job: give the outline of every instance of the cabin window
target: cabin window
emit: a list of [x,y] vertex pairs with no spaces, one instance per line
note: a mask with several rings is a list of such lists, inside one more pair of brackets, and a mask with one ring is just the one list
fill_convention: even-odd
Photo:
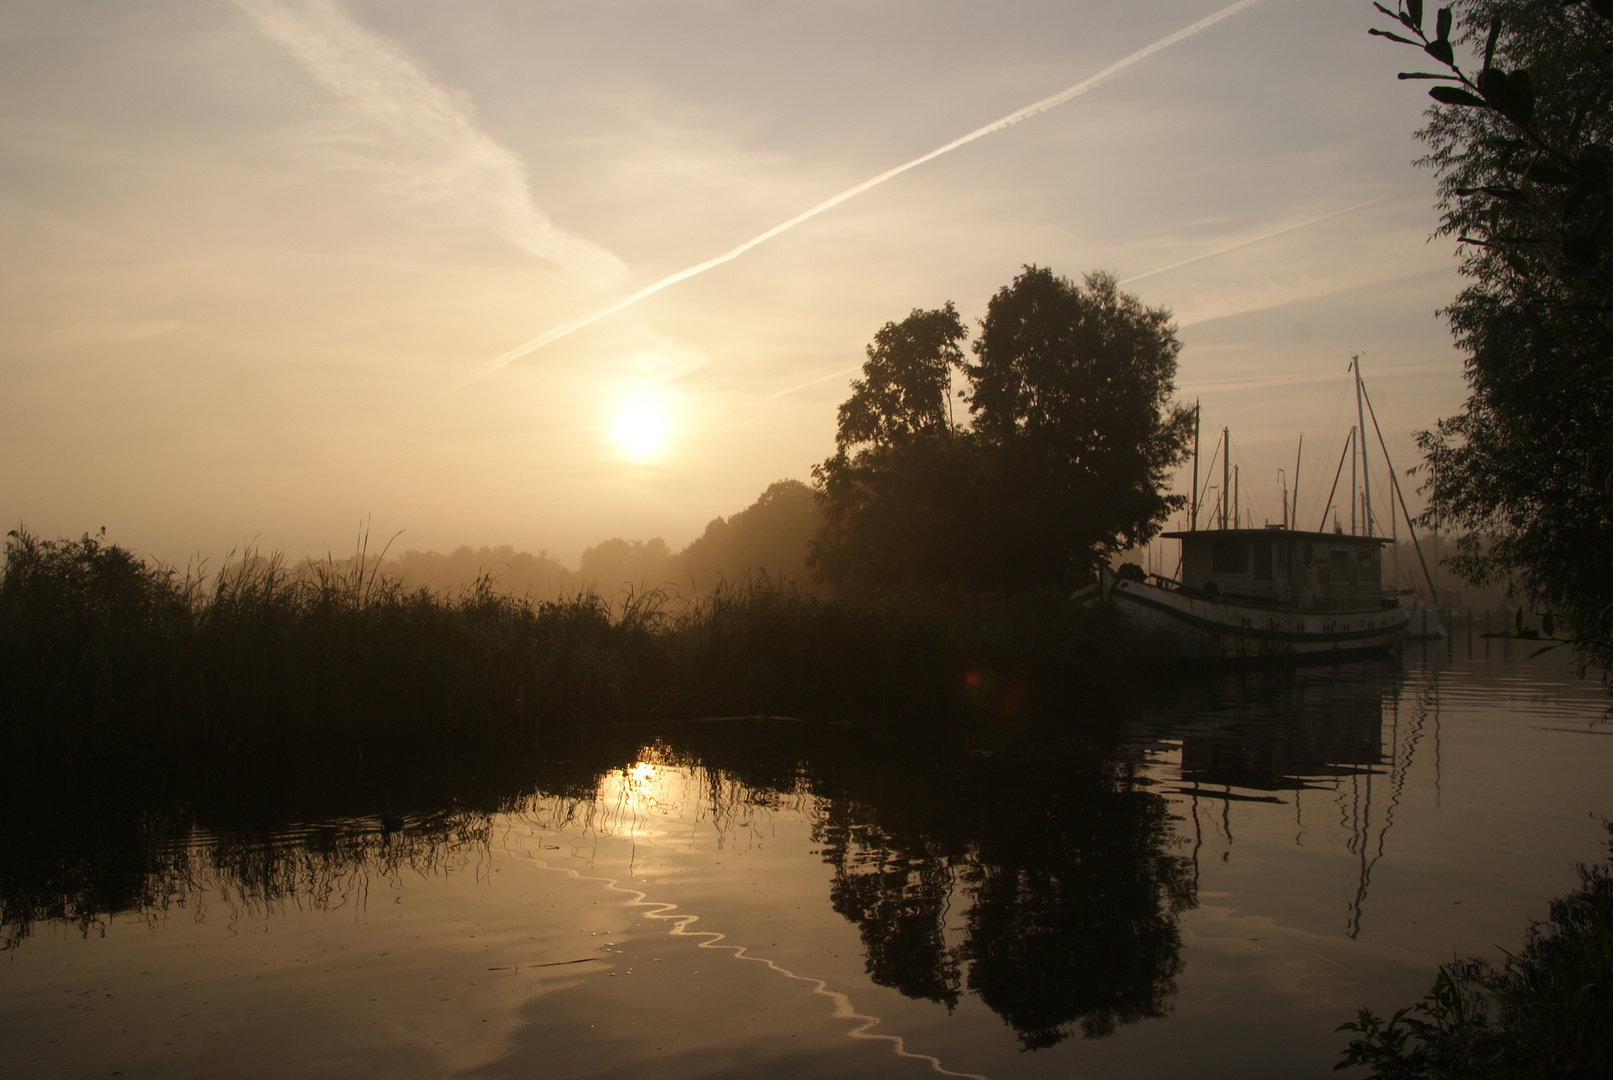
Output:
[[1335,549],[1331,554],[1331,578],[1341,583],[1350,581],[1350,567],[1349,552]]
[[1253,548],[1253,576],[1256,581],[1273,581],[1273,545],[1268,541],[1257,541]]
[[1358,580],[1365,582],[1375,580],[1373,551],[1367,549],[1361,549],[1358,554]]
[[1226,538],[1215,538],[1212,543],[1211,559],[1212,563],[1212,573],[1221,574],[1229,573],[1240,574],[1247,571],[1246,554],[1246,544],[1242,539]]

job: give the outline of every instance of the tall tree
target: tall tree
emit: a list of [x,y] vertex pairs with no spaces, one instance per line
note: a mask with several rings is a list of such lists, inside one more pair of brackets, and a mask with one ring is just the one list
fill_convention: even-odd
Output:
[[[882,585],[946,582],[991,589],[1065,588],[1083,579],[1114,550],[1149,539],[1182,498],[1160,494],[1171,466],[1181,462],[1190,428],[1190,414],[1168,404],[1179,347],[1169,315],[1120,292],[1111,274],[1089,274],[1083,288],[1042,268],[1029,267],[990,301],[971,365],[959,345],[968,335],[952,303],[882,327],[869,347],[863,375],[840,410],[836,454],[815,469],[826,522],[814,545],[815,566],[832,583]],[[957,425],[948,406],[953,373],[963,370],[971,427]]]
[[1421,49],[1427,70],[1403,73],[1402,78],[1434,80],[1433,105],[1418,136],[1430,149],[1422,163],[1437,172],[1442,220],[1436,235],[1456,238],[1468,284],[1445,311],[1458,346],[1464,350],[1470,395],[1462,411],[1418,436],[1429,467],[1430,508],[1425,516],[1465,530],[1453,566],[1474,582],[1511,581],[1542,606],[1567,618],[1582,654],[1606,670],[1613,661],[1613,330],[1613,241],[1608,218],[1613,206],[1613,1],[1471,0],[1438,10],[1429,28],[1421,0],[1401,0],[1396,10],[1375,5],[1396,23],[1370,32]]
[[968,489],[969,443],[952,419],[950,407],[952,373],[964,365],[960,342],[969,336],[951,301],[936,310],[915,309],[901,323],[885,323],[867,349],[862,378],[852,382],[852,396],[839,407],[835,455],[813,470],[824,508],[824,523],[813,544],[812,563],[820,576],[836,584],[903,586],[921,582],[964,581],[967,557],[960,542],[960,505]]
[[1192,424],[1191,410],[1170,403],[1180,345],[1168,310],[1145,307],[1137,297],[1121,292],[1113,275],[1101,271],[1084,276],[1084,288],[1042,267],[1029,266],[991,299],[967,374],[971,386],[970,409],[988,473],[989,528],[981,570],[995,586],[1009,589],[1078,583],[1117,550],[1146,542],[1184,499],[1163,493],[1170,469],[1183,460]]

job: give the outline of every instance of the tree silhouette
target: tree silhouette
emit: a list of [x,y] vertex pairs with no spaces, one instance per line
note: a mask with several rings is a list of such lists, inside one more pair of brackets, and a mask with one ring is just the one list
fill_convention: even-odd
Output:
[[[958,344],[968,336],[951,302],[933,311],[914,310],[902,323],[888,323],[877,333],[851,397],[840,407],[836,454],[814,470],[826,520],[814,544],[814,565],[831,583],[870,586],[952,583],[987,589],[1069,588],[1115,551],[1148,540],[1183,499],[1161,493],[1169,469],[1182,460],[1191,423],[1189,411],[1169,404],[1179,347],[1169,313],[1121,292],[1112,274],[1093,273],[1079,286],[1045,268],[1030,266],[992,298],[969,364]],[[962,372],[971,424],[959,426],[949,408],[953,372]]]
[[1437,171],[1442,221],[1435,235],[1455,237],[1469,284],[1445,310],[1458,346],[1467,353],[1469,396],[1462,412],[1417,435],[1428,464],[1430,504],[1424,520],[1466,529],[1453,565],[1474,583],[1510,582],[1570,623],[1580,651],[1606,670],[1613,664],[1613,568],[1605,554],[1613,544],[1613,272],[1609,216],[1613,198],[1613,2],[1478,0],[1438,9],[1430,37],[1421,0],[1402,0],[1395,11],[1377,4],[1395,26],[1370,32],[1420,49],[1423,70],[1403,73],[1402,78],[1434,81],[1432,107],[1418,136],[1430,149],[1421,163]]

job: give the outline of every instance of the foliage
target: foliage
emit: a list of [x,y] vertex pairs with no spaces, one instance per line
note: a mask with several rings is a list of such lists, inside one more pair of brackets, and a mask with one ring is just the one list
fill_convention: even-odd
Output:
[[[826,521],[814,545],[814,564],[832,583],[887,587],[941,583],[996,590],[1068,589],[1116,550],[1151,538],[1181,498],[1161,494],[1169,468],[1182,460],[1190,431],[1189,411],[1168,405],[1179,347],[1168,311],[1147,308],[1106,273],[1089,274],[1080,286],[1044,268],[1029,266],[991,299],[968,364],[959,345],[968,335],[952,303],[881,327],[868,349],[863,375],[840,410],[836,454],[815,469]],[[971,425],[960,426],[946,405],[955,373],[964,378]]]
[[1551,902],[1548,921],[1530,926],[1523,949],[1498,964],[1470,958],[1442,966],[1430,993],[1420,1002],[1400,1009],[1385,1021],[1367,1009],[1337,1030],[1356,1033],[1335,1069],[1365,1066],[1381,1080],[1440,1080],[1444,1078],[1605,1077],[1613,1073],[1613,866],[1579,867],[1580,888]]
[[1169,404],[1180,346],[1168,310],[1146,307],[1134,296],[1120,292],[1114,276],[1100,272],[1084,276],[1084,289],[1044,268],[1028,267],[991,299],[974,351],[978,362],[968,367],[974,428],[985,452],[989,498],[983,500],[989,522],[982,578],[1002,588],[1076,584],[1115,551],[1147,542],[1184,498],[1162,494],[1170,468],[1181,462],[1192,430],[1192,410]]
[[751,506],[731,516],[714,518],[700,535],[675,557],[679,585],[691,585],[697,594],[708,594],[725,582],[739,582],[752,578],[778,584],[790,582],[806,585],[811,580],[807,560],[810,542],[822,523],[822,515],[811,487],[797,480],[780,480],[768,486]]
[[835,455],[812,470],[821,494],[824,523],[813,543],[812,564],[823,578],[837,584],[873,584],[899,588],[930,582],[962,581],[969,559],[963,504],[974,484],[972,476],[976,460],[973,443],[949,414],[952,374],[964,365],[960,343],[968,334],[952,302],[937,310],[914,310],[900,323],[885,323],[867,348],[862,378],[853,382],[851,396],[839,408]]
[[[1427,460],[1431,501],[1424,523],[1436,519],[1468,530],[1451,564],[1476,583],[1510,580],[1542,606],[1566,617],[1582,655],[1607,669],[1613,661],[1613,570],[1604,556],[1613,540],[1613,268],[1609,265],[1613,112],[1613,3],[1474,0],[1438,10],[1430,37],[1420,0],[1403,0],[1396,11],[1377,5],[1397,26],[1370,32],[1421,49],[1438,70],[1402,73],[1402,78],[1434,80],[1433,105],[1419,136],[1430,148],[1422,163],[1437,170],[1443,218],[1437,234],[1457,238],[1468,285],[1445,311],[1466,361],[1470,396],[1462,412],[1417,437]],[[1465,67],[1456,54],[1459,46],[1480,58]]]

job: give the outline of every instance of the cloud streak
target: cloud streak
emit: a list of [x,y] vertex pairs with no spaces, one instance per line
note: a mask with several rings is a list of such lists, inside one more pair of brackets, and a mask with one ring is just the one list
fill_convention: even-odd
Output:
[[1383,201],[1388,196],[1381,196],[1354,205],[1235,242],[1205,253],[1195,256],[1122,280],[1118,284],[1125,285],[1182,267],[1328,220]]
[[621,259],[602,247],[558,226],[532,201],[525,164],[478,125],[470,109],[403,52],[362,27],[332,0],[232,0],[264,34],[285,46],[315,80],[346,106],[355,121],[353,139],[366,163],[384,171],[412,199],[439,203],[528,252],[602,287],[618,286],[630,276]]
[[481,370],[464,381],[466,385],[493,374],[515,360],[616,313],[660,291],[733,260],[757,246],[893,178],[970,143],[1052,109],[1115,77],[1126,69],[1160,51],[1193,36],[1259,1],[1240,0],[1111,64],[1098,73],[1063,90],[1021,108],[930,151],[849,188],[720,255],[673,273],[594,313],[557,326],[490,360]]

